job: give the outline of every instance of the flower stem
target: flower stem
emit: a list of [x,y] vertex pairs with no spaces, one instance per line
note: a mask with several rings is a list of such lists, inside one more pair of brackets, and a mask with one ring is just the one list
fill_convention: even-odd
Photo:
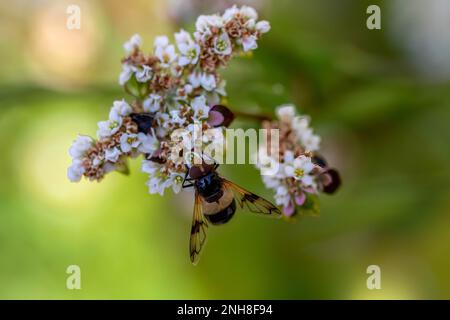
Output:
[[242,118],[259,122],[266,121],[271,121],[274,119],[269,115],[265,114],[261,114],[249,113],[242,111],[238,111],[234,110],[231,112],[233,112],[236,118]]

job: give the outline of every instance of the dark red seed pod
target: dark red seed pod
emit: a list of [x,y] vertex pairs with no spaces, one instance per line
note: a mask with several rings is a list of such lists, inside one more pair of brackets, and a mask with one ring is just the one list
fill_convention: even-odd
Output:
[[208,124],[212,126],[213,127],[218,127],[223,126],[227,127],[231,124],[235,117],[232,111],[226,107],[222,105],[215,105],[210,109],[209,113]]
[[341,179],[339,173],[334,169],[327,169],[327,170],[320,174],[319,177],[319,183],[323,192],[330,194],[332,194],[338,189],[341,184]]

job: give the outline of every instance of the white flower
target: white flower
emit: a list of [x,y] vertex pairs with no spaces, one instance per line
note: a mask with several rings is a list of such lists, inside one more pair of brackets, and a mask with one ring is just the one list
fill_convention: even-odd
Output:
[[159,112],[155,115],[155,119],[158,125],[158,127],[167,128],[168,128],[170,120],[170,116],[166,113]]
[[119,157],[121,154],[121,153],[116,146],[112,148],[108,148],[110,149],[105,150],[105,160],[109,161],[114,163],[118,161]]
[[119,76],[119,84],[122,86],[129,80],[136,70],[136,67],[133,66],[127,63],[124,63],[122,66],[122,71]]
[[308,186],[314,186],[313,176],[310,174],[315,167],[311,160],[312,158],[301,155],[294,160],[292,164],[286,164],[285,168],[285,172],[288,177],[292,177],[297,180],[301,181],[303,185]]
[[140,144],[137,134],[123,134],[120,138],[120,147],[122,151],[122,152],[127,153],[131,151],[132,151],[133,148],[137,148]]
[[232,47],[231,42],[227,33],[223,32],[222,34],[214,39],[214,52],[218,54],[219,55],[230,55],[232,52]]
[[175,34],[176,43],[181,55],[178,62],[180,66],[185,66],[189,64],[196,64],[198,60],[200,52],[200,46],[192,40],[190,34],[183,30]]
[[106,121],[101,121],[97,124],[99,129],[97,132],[97,136],[100,138],[108,137],[116,133],[120,128],[122,124],[122,117],[117,114],[114,113],[110,115],[110,119]]
[[142,43],[142,42],[141,38],[139,34],[135,34],[126,42],[125,42],[123,46],[125,50],[128,54],[134,51],[134,49],[140,47]]
[[298,116],[294,118],[291,123],[292,127],[295,131],[298,137],[301,138],[306,131],[309,130],[309,118],[305,116]]
[[177,95],[176,99],[181,100],[185,100],[189,94],[190,95],[193,91],[193,87],[191,84],[187,84],[177,89]]
[[215,76],[212,74],[203,73],[200,79],[201,86],[207,91],[211,91],[216,88],[216,83]]
[[78,159],[74,159],[71,166],[69,167],[67,171],[67,175],[70,181],[72,182],[76,182],[80,181],[83,174],[84,174],[85,170],[82,164],[82,161]]
[[258,15],[255,9],[249,6],[245,6],[245,5],[241,7],[240,12],[241,16],[242,16],[247,19],[251,19],[256,20],[258,19]]
[[156,176],[158,172],[162,169],[162,165],[156,162],[148,160],[143,160],[142,162],[141,171],[150,175],[151,176]]
[[146,154],[150,154],[157,150],[159,146],[159,142],[154,136],[149,134],[145,134],[141,132],[142,133],[138,133],[138,140],[140,144],[139,143],[138,149],[139,151]]
[[182,118],[179,110],[173,110],[169,112],[171,117],[170,122],[174,124],[182,125],[186,122],[186,118]]
[[163,47],[163,48],[168,46],[169,44],[169,40],[167,36],[157,36],[154,41],[154,46],[155,48],[159,47]]
[[151,194],[155,194],[159,193],[162,196],[166,187],[167,183],[166,185],[165,181],[158,177],[151,177],[147,183],[147,185],[149,189],[149,193]]
[[121,117],[128,116],[132,111],[132,109],[127,102],[123,99],[122,100],[118,100],[113,102],[113,105],[110,111],[109,117],[110,119],[114,119],[121,116]]
[[267,21],[264,20],[262,21],[257,22],[255,27],[257,31],[261,33],[261,34],[269,32],[271,28],[270,23]]
[[309,126],[309,118],[305,117],[295,117],[292,121],[291,125],[295,132],[299,140],[301,145],[305,148],[306,151],[315,151],[319,150],[321,140],[320,136],[314,134],[312,129]]
[[226,9],[222,17],[225,23],[229,22],[230,21],[235,18],[236,14],[239,13],[240,10],[238,9],[236,5],[234,5],[230,8]]
[[276,192],[275,196],[274,196],[276,204],[281,206],[286,207],[288,206],[291,199],[291,197],[288,191],[287,187],[283,186],[285,185],[281,185],[277,188]]
[[304,146],[306,151],[315,151],[319,150],[319,148],[321,140],[320,136],[316,135],[314,135],[312,129],[308,129],[303,135],[302,134],[301,141]]
[[201,15],[197,18],[196,25],[195,23],[197,32],[202,33],[207,33],[209,32],[211,27],[222,28],[223,26],[223,18],[217,15]]
[[208,117],[209,113],[209,106],[207,106],[206,102],[206,98],[203,96],[199,96],[195,98],[194,98],[191,103],[191,108],[193,109],[194,113],[194,119],[197,120],[203,119]]
[[249,19],[244,25],[244,27],[250,30],[254,30],[256,25],[256,21],[253,19]]
[[243,48],[244,52],[251,51],[249,50],[254,50],[258,47],[257,44],[257,38],[253,35],[249,35],[251,36],[245,36],[242,41]]
[[180,44],[192,42],[192,39],[190,34],[183,29],[180,30],[180,31],[174,34],[175,40],[178,46]]
[[199,72],[193,72],[188,76],[188,80],[192,86],[193,88],[197,88],[201,86],[201,82],[202,74]]
[[135,71],[136,79],[137,81],[143,83],[144,83],[151,79],[152,75],[153,75],[151,67],[147,66],[148,65],[143,65],[141,68],[137,69],[136,73]]
[[103,158],[105,158],[99,155],[97,155],[97,157],[96,155],[92,161],[92,166],[95,167],[99,167],[103,162]]
[[82,158],[89,149],[90,149],[94,142],[92,138],[88,136],[82,135],[78,135],[76,139],[73,143],[69,150],[69,153],[73,159],[78,159]]
[[283,106],[279,106],[276,110],[276,113],[279,120],[283,122],[290,123],[294,118],[296,114],[296,111],[294,106],[292,105],[281,105]]
[[273,176],[267,175],[263,175],[262,178],[264,184],[267,188],[276,190],[281,184],[281,180]]
[[181,191],[182,187],[183,179],[184,181],[184,176],[179,173],[175,172],[171,172],[169,177],[165,182],[165,187],[167,188],[171,186],[174,193],[177,194]]
[[167,37],[165,36],[161,36],[156,38],[154,43],[155,49],[155,54],[161,62],[161,66],[166,67],[167,67],[175,61],[177,57],[177,54],[175,53],[175,49],[174,45],[170,45]]
[[144,100],[143,105],[143,107],[144,111],[149,112],[155,112],[160,110],[161,106],[162,98],[160,95],[151,93],[148,98]]
[[198,44],[191,42],[193,43],[183,44],[179,45],[179,48],[181,55],[178,62],[180,66],[185,66],[189,64],[197,64],[200,53],[200,47]]

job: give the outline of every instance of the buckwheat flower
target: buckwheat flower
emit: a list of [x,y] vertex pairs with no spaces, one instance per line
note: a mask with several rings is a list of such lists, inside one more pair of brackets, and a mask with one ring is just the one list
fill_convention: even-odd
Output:
[[177,58],[177,54],[176,54],[174,45],[170,45],[166,36],[161,36],[156,38],[155,43],[155,56],[160,60],[162,68],[163,67],[167,67],[174,62]]
[[156,176],[156,174],[164,167],[161,164],[153,161],[147,160],[143,160],[142,162],[141,171],[150,175],[151,176]]
[[97,157],[96,155],[92,161],[92,166],[96,168],[97,168],[101,165],[103,164],[105,155],[97,155]]
[[305,149],[307,151],[315,151],[319,150],[321,138],[313,133],[313,130],[309,126],[309,117],[297,117],[299,116],[293,118],[291,124],[301,144]]
[[112,119],[121,116],[121,117],[128,116],[132,111],[132,109],[130,105],[123,99],[122,100],[118,100],[113,102],[113,105],[110,111],[110,113],[109,118]]
[[180,126],[184,124],[186,122],[186,118],[182,117],[179,110],[173,110],[171,111],[170,112],[170,121],[172,124],[176,124]]
[[210,110],[209,106],[207,106],[206,102],[206,98],[203,96],[199,96],[195,98],[194,98],[191,103],[191,108],[193,109],[194,113],[194,120],[199,120],[203,119],[208,118],[209,110]]
[[146,65],[141,66],[143,67],[138,68],[136,72],[135,71],[136,80],[139,82],[144,83],[151,79],[153,75],[151,67],[150,67]]
[[197,19],[196,24],[195,24],[197,32],[201,34],[204,33],[208,33],[212,27],[218,28],[222,28],[223,26],[223,18],[217,15],[200,15]]
[[191,84],[187,84],[177,89],[177,95],[176,99],[181,100],[186,100],[188,97],[193,91],[193,87]]
[[105,160],[109,161],[113,163],[117,162],[121,154],[121,153],[117,147],[113,147],[105,150]]
[[147,184],[148,188],[150,194],[159,194],[162,196],[164,193],[165,188],[169,186],[168,185],[164,180],[159,177],[152,177],[148,180]]
[[214,39],[214,52],[219,55],[230,55],[232,52],[232,47],[231,42],[227,33],[223,32],[222,34]]
[[268,188],[277,190],[276,189],[281,185],[280,179],[274,176],[270,175],[265,175],[262,177],[264,185]]
[[133,52],[133,51],[141,46],[142,42],[141,38],[139,34],[134,34],[129,40],[124,43],[123,47],[128,54]]
[[92,146],[94,141],[91,137],[83,135],[78,135],[76,139],[73,143],[69,150],[69,153],[73,159],[81,159],[91,147]]
[[308,129],[301,137],[301,139],[306,151],[315,151],[319,150],[319,148],[321,140],[320,136],[314,135],[312,129]]
[[222,16],[223,21],[226,23],[230,21],[235,18],[235,17],[240,11],[236,5],[234,5],[230,8],[226,9],[223,15]]
[[166,180],[165,185],[166,186],[170,187],[171,186],[174,193],[177,194],[181,191],[182,187],[183,179],[184,181],[184,176],[177,172],[171,172],[168,179]]
[[193,88],[197,88],[201,86],[202,74],[202,73],[197,71],[192,73],[188,76],[188,80],[191,85]]
[[276,204],[281,206],[286,207],[288,206],[290,201],[291,201],[291,197],[286,186],[282,185],[279,185],[276,190],[275,198]]
[[244,27],[250,30],[254,30],[256,25],[256,21],[253,19],[249,19],[244,25]]
[[244,18],[249,19],[257,20],[258,19],[258,15],[255,9],[249,6],[243,5],[239,11],[239,12]]
[[201,75],[200,82],[202,87],[207,91],[211,91],[216,88],[216,80],[214,74],[210,74],[204,73]]
[[144,100],[143,105],[143,107],[144,111],[149,112],[156,112],[160,110],[161,108],[162,101],[162,97],[160,95],[151,93],[148,98]]
[[276,113],[279,120],[283,122],[288,123],[292,122],[296,114],[295,107],[292,105],[282,105],[276,109]]
[[135,148],[137,148],[140,144],[140,142],[137,134],[122,134],[120,138],[120,150],[121,148],[122,152],[127,153],[131,151]]
[[153,135],[141,133],[138,133],[138,139],[139,143],[138,150],[141,152],[145,154],[151,154],[156,150],[159,148],[159,142]]
[[312,170],[316,167],[315,166],[310,159],[312,158],[302,155],[298,157],[291,163],[288,162],[285,167],[285,172],[288,177],[292,177],[297,180],[301,181],[302,184],[306,186],[314,186],[314,178],[311,174]]
[[178,49],[179,49],[180,55],[178,62],[179,66],[185,66],[189,64],[197,64],[200,53],[200,46],[192,40],[190,34],[183,30],[179,31],[181,32],[175,33],[175,37]]
[[162,137],[166,136],[167,133],[169,128],[170,122],[170,116],[166,113],[161,112],[157,112],[154,117],[155,120],[157,124],[156,130],[155,131],[157,136],[162,138]]
[[82,160],[78,159],[74,159],[71,166],[67,169],[67,175],[68,177],[71,182],[79,182],[85,171],[85,170],[82,164]]
[[262,34],[269,32],[271,28],[270,23],[267,21],[263,20],[256,23],[255,29]]
[[254,50],[258,47],[257,42],[257,38],[253,35],[248,35],[250,36],[245,36],[242,41],[242,44],[244,52],[251,51],[249,50]]
[[98,128],[97,135],[99,138],[103,138],[108,137],[116,133],[120,128],[123,122],[122,117],[116,114],[111,114],[111,118],[105,121],[100,121],[98,124]]
[[125,83],[129,81],[131,77],[134,73],[136,70],[137,69],[133,66],[127,63],[124,63],[122,66],[122,71],[119,76],[119,83],[121,86],[125,85]]
[[181,54],[181,55],[178,61],[179,65],[183,67],[184,66],[191,64],[195,65],[198,61],[200,53],[200,46],[193,42],[191,43],[183,44],[179,45],[179,50]]
[[169,44],[169,40],[167,36],[157,36],[154,41],[154,46],[155,48],[162,47],[164,48],[168,46]]

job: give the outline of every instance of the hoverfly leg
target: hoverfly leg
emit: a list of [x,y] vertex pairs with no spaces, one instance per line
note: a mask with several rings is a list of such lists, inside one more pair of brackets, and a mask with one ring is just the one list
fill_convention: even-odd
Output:
[[[193,180],[189,178],[188,177],[189,171],[186,171],[186,173],[182,183],[182,188],[186,188],[194,186],[194,185],[191,181]],[[189,182],[187,185],[186,182]]]

